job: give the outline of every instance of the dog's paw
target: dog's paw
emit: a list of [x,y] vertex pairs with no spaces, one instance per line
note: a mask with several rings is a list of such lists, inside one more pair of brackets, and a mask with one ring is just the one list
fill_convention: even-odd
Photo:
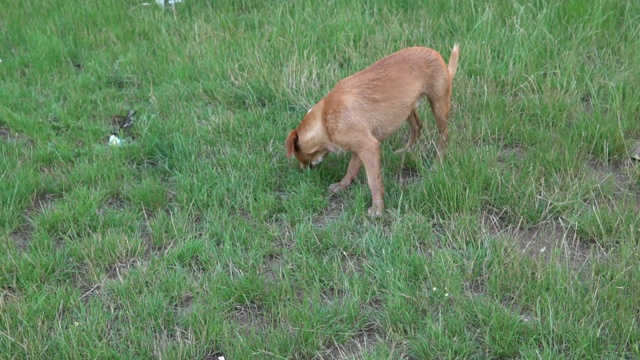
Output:
[[347,187],[345,186],[338,182],[339,183],[335,183],[329,186],[329,190],[334,193],[337,193],[345,189]]
[[382,214],[382,209],[377,209],[373,206],[369,208],[367,213],[369,217],[380,217]]

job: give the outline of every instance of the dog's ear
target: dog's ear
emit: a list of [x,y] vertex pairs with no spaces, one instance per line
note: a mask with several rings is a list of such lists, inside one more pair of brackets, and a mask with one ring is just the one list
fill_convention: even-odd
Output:
[[286,140],[286,142],[287,158],[291,158],[291,157],[294,153],[298,140],[298,135],[297,130],[292,130],[289,134]]

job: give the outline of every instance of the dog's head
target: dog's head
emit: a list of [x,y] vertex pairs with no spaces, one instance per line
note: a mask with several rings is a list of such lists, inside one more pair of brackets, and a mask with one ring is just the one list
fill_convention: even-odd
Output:
[[312,168],[322,162],[329,151],[310,143],[301,140],[297,130],[292,130],[287,137],[286,142],[287,158],[295,156],[299,163],[301,169],[305,169],[308,167]]

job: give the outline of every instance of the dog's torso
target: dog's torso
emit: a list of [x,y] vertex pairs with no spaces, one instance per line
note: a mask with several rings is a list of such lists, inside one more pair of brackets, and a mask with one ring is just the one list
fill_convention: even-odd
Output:
[[367,68],[338,82],[335,87],[310,111],[322,110],[323,114],[314,114],[308,118],[313,121],[323,121],[329,139],[339,147],[351,150],[349,145],[353,140],[353,135],[365,131],[371,134],[381,142],[397,131],[407,118],[412,110],[416,108],[422,96],[442,96],[446,94],[428,94],[429,88],[441,89],[442,86],[428,87],[426,82],[435,82],[450,83],[446,70],[446,64],[438,53],[430,49],[422,47],[412,47],[400,51],[378,61]]

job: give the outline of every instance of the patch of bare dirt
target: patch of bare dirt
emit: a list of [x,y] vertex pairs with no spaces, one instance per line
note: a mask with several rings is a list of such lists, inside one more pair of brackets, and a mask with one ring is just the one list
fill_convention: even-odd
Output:
[[32,201],[31,205],[27,208],[27,212],[42,212],[52,207],[53,202],[61,197],[59,194],[55,194],[47,192],[37,193]]
[[10,235],[10,237],[17,249],[22,251],[26,250],[30,242],[32,236],[33,230],[33,226],[29,223],[24,224],[24,225],[14,229]]
[[16,292],[13,288],[9,286],[5,286],[4,288],[0,289],[0,311],[2,310],[5,305],[6,304],[10,302],[17,301],[18,301],[19,298]]
[[[549,259],[551,255],[554,251],[559,251],[563,256],[557,260],[564,259],[570,265],[575,268],[580,268],[591,259],[591,247],[586,245],[579,237],[574,229],[567,229],[560,223],[551,222],[541,224],[520,233],[519,239],[521,251],[535,258]],[[596,250],[595,256],[599,256]]]
[[0,123],[0,139],[1,139],[7,142],[16,143],[20,143],[32,146],[35,144],[35,141],[29,137],[23,134],[17,133],[13,131],[4,124]]
[[405,187],[414,183],[418,181],[420,174],[416,169],[414,169],[403,167],[400,174],[399,179],[399,181],[400,185]]
[[273,236],[274,240],[274,246],[279,249],[284,250],[293,248],[295,244],[294,235],[294,231],[290,223],[282,218],[274,218],[266,224],[269,232]]
[[485,214],[483,221],[483,227],[491,234],[504,236],[518,241],[520,252],[540,261],[550,261],[553,254],[556,254],[556,261],[568,264],[574,268],[581,268],[588,262],[592,260],[597,260],[606,254],[592,245],[588,245],[580,238],[575,229],[564,225],[561,220],[540,223],[530,228],[524,229],[518,225],[505,225],[500,219],[499,214]]
[[324,228],[330,223],[336,220],[340,215],[343,211],[344,201],[341,197],[334,195],[329,200],[329,206],[316,218],[315,225],[320,228]]
[[364,272],[366,264],[365,263],[365,259],[363,256],[356,254],[343,252],[344,259],[342,261],[342,271],[346,274],[359,274]]
[[166,254],[169,249],[173,246],[173,242],[165,244],[158,244],[153,241],[152,235],[148,232],[143,232],[142,236],[147,246],[146,247],[142,257],[146,259],[153,257],[158,254]]
[[192,308],[192,304],[194,300],[194,295],[191,293],[187,293],[183,294],[180,300],[175,304],[174,305],[174,313],[177,315],[185,315],[191,313]]
[[106,206],[108,209],[121,211],[125,209],[126,207],[127,201],[119,195],[117,194],[108,199],[107,203],[106,201]]
[[2,124],[0,124],[0,138],[2,138],[4,140],[8,141],[11,135],[11,133],[7,127],[6,127]]
[[103,284],[102,283],[98,283],[84,289],[83,293],[82,294],[79,299],[81,301],[85,304],[89,303],[90,299],[97,295],[101,292]]
[[619,193],[629,190],[633,181],[632,174],[635,167],[633,162],[630,160],[624,162],[609,164],[604,164],[599,161],[591,161],[589,166],[593,169],[592,175],[598,183],[605,183],[612,180],[615,186],[615,191]]
[[232,316],[232,319],[236,322],[241,325],[247,326],[254,330],[257,330],[265,328],[267,324],[265,319],[263,313],[262,309],[256,304],[252,302],[235,306],[235,311]]
[[515,161],[523,160],[525,156],[525,148],[518,145],[508,146],[503,148],[500,152],[498,156],[498,162],[503,163],[507,162],[510,160],[517,160]]
[[630,204],[634,207],[636,212],[640,212],[640,192],[635,179],[640,171],[640,161],[632,159],[611,164],[605,164],[595,160],[590,162],[590,167],[592,171],[592,176],[598,184],[605,186],[612,184],[613,186],[612,193],[614,201]]
[[123,276],[131,269],[141,264],[137,258],[129,261],[125,263],[119,262],[115,264],[110,267],[107,273],[107,279],[112,280],[116,280],[123,281]]
[[41,213],[51,208],[53,203],[61,196],[47,192],[36,193],[30,204],[25,211],[25,216],[26,220],[18,227],[11,232],[10,237],[14,243],[17,249],[22,250],[20,251],[26,250],[30,243],[34,232],[33,221],[36,214]]
[[592,99],[590,94],[586,93],[581,96],[580,101],[581,106],[583,111],[588,114],[592,114],[593,110]]
[[326,355],[316,357],[316,359],[346,360],[347,359],[364,359],[368,351],[380,342],[380,336],[376,329],[366,329],[355,336],[345,344],[340,344],[336,343],[327,350]]
[[266,258],[262,268],[262,273],[266,275],[267,279],[272,282],[276,282],[282,280],[282,274],[284,267],[284,263],[283,259],[279,256],[274,255],[270,255]]
[[[144,209],[143,214],[145,219],[144,224],[141,228],[141,233],[140,235],[146,245],[142,258],[147,259],[157,254],[166,253],[173,245],[172,235],[168,234],[161,223],[157,223],[155,222],[168,221],[173,215],[168,209],[159,209],[153,212],[146,209]],[[161,218],[167,216],[166,220]],[[193,221],[200,221],[198,218]]]
[[125,263],[119,262],[111,266],[107,272],[106,278],[99,282],[91,285],[85,286],[81,296],[80,296],[79,300],[86,304],[94,297],[100,294],[104,285],[105,281],[112,280],[116,280],[123,281],[123,276],[132,268],[141,265],[137,258],[132,260]]
[[191,305],[193,301],[194,297],[192,293],[188,293],[184,294],[181,300],[177,303],[175,307],[177,308],[184,309],[188,309]]

